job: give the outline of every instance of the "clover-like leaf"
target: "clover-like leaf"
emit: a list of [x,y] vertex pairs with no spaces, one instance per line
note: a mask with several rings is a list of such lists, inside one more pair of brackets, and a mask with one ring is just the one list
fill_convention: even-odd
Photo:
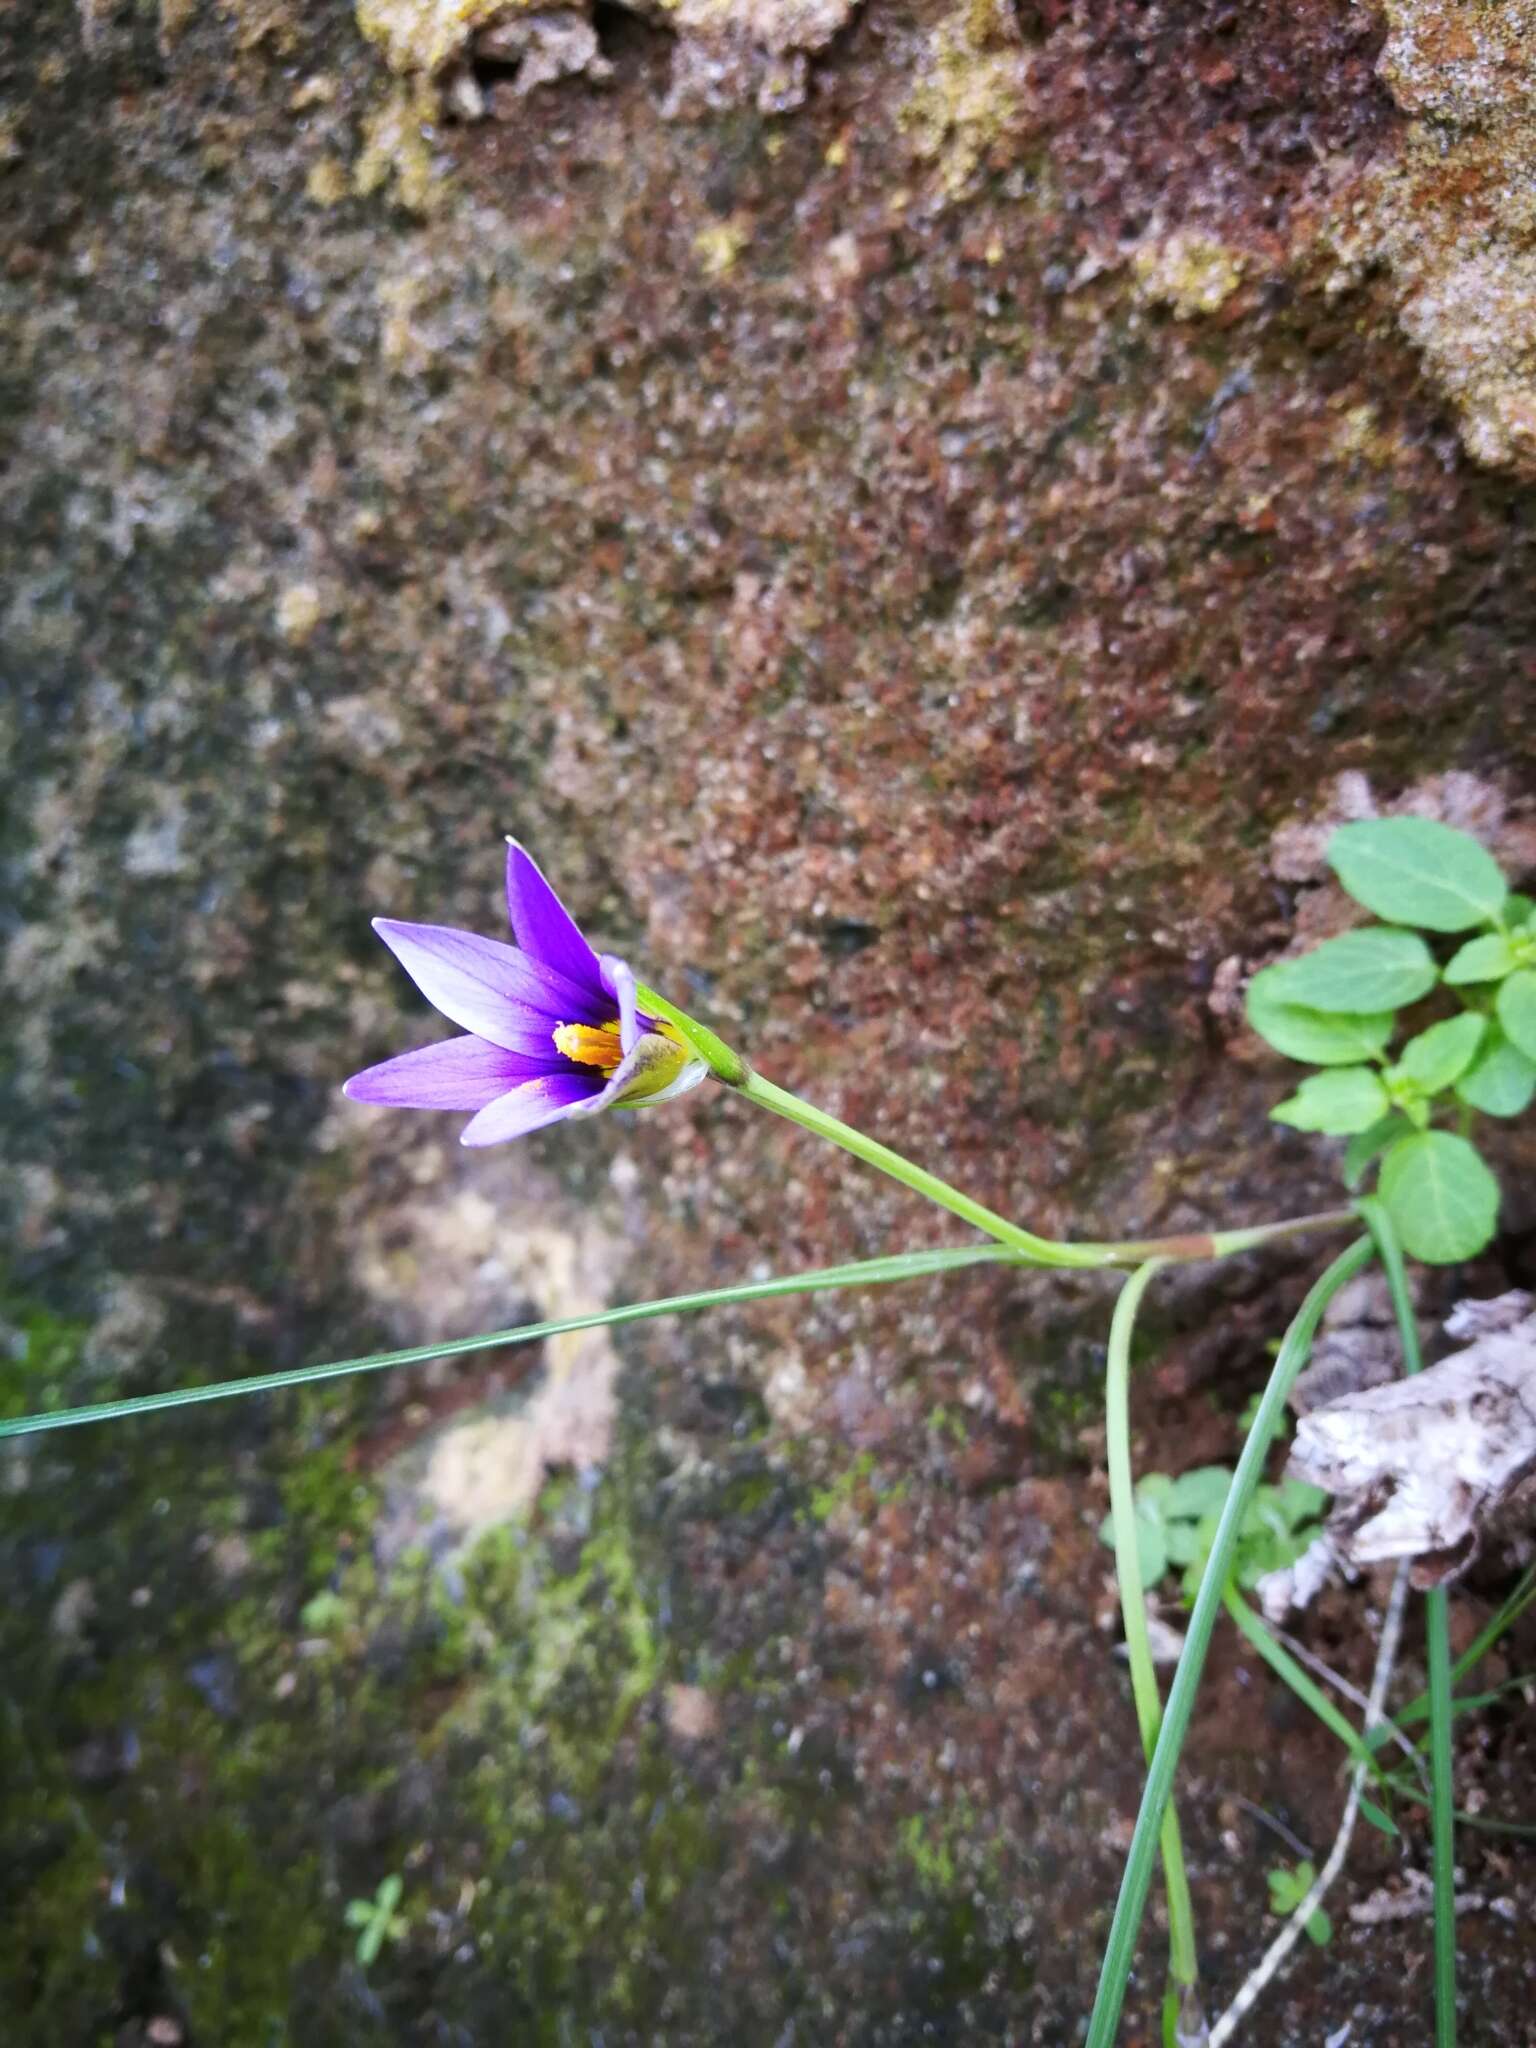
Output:
[[1330,1070],[1305,1078],[1297,1093],[1270,1111],[1273,1120],[1303,1131],[1337,1135],[1362,1133],[1381,1121],[1391,1106],[1385,1085],[1375,1073],[1361,1065]]
[[1424,940],[1413,932],[1378,925],[1341,934],[1304,955],[1275,965],[1276,991],[1281,1000],[1328,1014],[1367,1014],[1396,1009],[1417,1001],[1436,985],[1440,971]]
[[1536,1059],[1536,970],[1524,969],[1504,980],[1499,990],[1496,1007],[1499,1022],[1507,1039],[1529,1058]]
[[1452,957],[1444,971],[1444,980],[1453,987],[1498,980],[1512,971],[1517,963],[1515,950],[1509,938],[1501,933],[1485,933],[1465,942]]
[[1229,1468],[1222,1466],[1207,1466],[1193,1469],[1176,1478],[1164,1502],[1164,1511],[1169,1519],[1196,1520],[1222,1507],[1229,1491],[1232,1475]]
[[1452,1263],[1473,1256],[1491,1240],[1496,1225],[1500,1198],[1499,1185],[1474,1147],[1465,1139],[1444,1131],[1421,1131],[1392,1145],[1382,1163],[1379,1192],[1406,1251],[1427,1263]]
[[[1144,1483],[1137,1488],[1135,1507],[1135,1534],[1138,1565],[1144,1589],[1152,1589],[1165,1574],[1170,1561],[1160,1501],[1154,1498],[1149,1499],[1143,1490]],[[1098,1529],[1101,1541],[1113,1548],[1115,1539],[1113,1515],[1107,1515]],[[1152,1475],[1163,1479],[1167,1485],[1166,1475]]]
[[1459,1016],[1435,1024],[1407,1042],[1389,1079],[1406,1078],[1429,1095],[1437,1094],[1454,1083],[1468,1069],[1479,1050],[1487,1028],[1487,1020],[1477,1013],[1465,1012]]
[[1490,1028],[1476,1063],[1455,1083],[1455,1094],[1467,1106],[1497,1117],[1513,1117],[1523,1112],[1536,1094],[1536,1062],[1510,1043],[1496,1025]]
[[1294,1530],[1305,1522],[1316,1520],[1326,1507],[1329,1497],[1324,1490],[1307,1482],[1292,1478],[1284,1478],[1271,1489],[1276,1510],[1289,1529]]
[[1173,1520],[1167,1526],[1165,1532],[1165,1544],[1170,1565],[1181,1568],[1190,1566],[1200,1552],[1200,1525],[1193,1520]]
[[1498,919],[1508,894],[1507,883],[1492,856],[1472,837],[1436,821],[1405,817],[1364,821],[1339,827],[1330,840],[1327,857],[1347,892],[1368,909],[1390,921],[1440,932],[1459,932]]
[[1287,1000],[1278,978],[1287,962],[1256,973],[1248,987],[1245,1004],[1248,1021],[1254,1031],[1278,1051],[1292,1059],[1318,1066],[1353,1065],[1380,1052],[1390,1038],[1395,1020],[1391,1011],[1370,1014],[1324,1013]]

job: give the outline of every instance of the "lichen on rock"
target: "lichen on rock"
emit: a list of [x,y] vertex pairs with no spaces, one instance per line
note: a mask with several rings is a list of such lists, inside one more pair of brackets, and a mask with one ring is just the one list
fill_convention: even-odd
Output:
[[959,194],[1005,138],[1020,131],[1027,114],[1028,57],[1012,17],[992,0],[967,0],[937,24],[924,47],[913,87],[899,115],[919,155],[937,164],[943,189],[951,197]]
[[1475,460],[1536,476],[1536,4],[1529,0],[1482,6],[1465,0],[1383,0],[1391,30],[1377,69],[1397,104],[1413,118],[1398,154],[1371,175],[1367,205],[1351,238],[1360,261],[1384,257],[1399,290],[1401,324],[1459,415],[1464,443]]
[[[504,65],[514,74],[501,89],[514,98],[560,78],[581,75],[600,81],[612,75],[595,27],[593,0],[543,7],[534,0],[356,0],[356,17],[363,34],[383,50],[391,69],[402,76],[447,77],[455,106],[469,119],[487,110],[477,86],[466,82],[472,60]],[[808,57],[824,48],[851,17],[858,0],[632,0],[628,12],[676,35],[667,113],[691,113],[754,101],[762,112],[780,112],[799,104],[805,97]]]
[[1142,295],[1151,303],[1164,305],[1183,319],[1213,314],[1222,308],[1241,284],[1245,267],[1243,254],[1208,236],[1185,229],[1144,242],[1131,261]]
[[356,0],[356,18],[363,35],[381,48],[391,69],[400,74],[436,74],[464,52],[478,32],[517,14],[533,12],[525,0]]

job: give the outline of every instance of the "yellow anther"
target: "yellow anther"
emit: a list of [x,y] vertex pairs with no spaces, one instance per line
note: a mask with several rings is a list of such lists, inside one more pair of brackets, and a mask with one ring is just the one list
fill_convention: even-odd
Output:
[[618,1018],[600,1027],[561,1023],[553,1033],[553,1042],[562,1055],[578,1063],[596,1068],[606,1076],[611,1075],[621,1063],[623,1055]]

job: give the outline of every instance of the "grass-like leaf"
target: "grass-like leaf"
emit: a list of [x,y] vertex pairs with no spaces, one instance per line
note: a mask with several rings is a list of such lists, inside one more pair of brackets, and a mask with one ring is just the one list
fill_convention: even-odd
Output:
[[614,1327],[659,1316],[796,1294],[930,1277],[982,1263],[1020,1264],[1017,1256],[1001,1245],[985,1245],[895,1255],[756,1282],[632,1304],[573,1318],[553,1320],[396,1351],[71,1408],[63,1408],[0,1420],[0,1439],[146,1414],[240,1396],[272,1392],[600,1327]]

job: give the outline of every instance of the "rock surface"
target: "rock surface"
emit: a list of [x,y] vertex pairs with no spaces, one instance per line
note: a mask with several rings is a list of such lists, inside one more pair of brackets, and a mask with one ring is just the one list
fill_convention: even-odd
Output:
[[[143,13],[22,0],[0,50],[6,493],[0,516],[7,1182],[13,1408],[512,1323],[584,1288],[615,1299],[956,1237],[903,1193],[717,1093],[470,1160],[436,1122],[340,1104],[340,1076],[435,1029],[366,927],[374,913],[500,930],[499,834],[533,844],[590,929],[787,1082],[1040,1228],[1120,1234],[1245,1220],[1329,1197],[1325,1150],[1267,1125],[1278,1077],[1219,1029],[1207,999],[1221,962],[1284,948],[1298,904],[1271,835],[1319,816],[1343,772],[1392,800],[1430,775],[1466,775],[1515,813],[1530,784],[1535,595],[1525,201],[1493,172],[1526,148],[1528,50],[1430,0],[1145,4],[1116,0],[558,10],[582,35],[474,46],[518,8],[363,10],[259,0]],[[1094,1394],[1108,1300],[1097,1282],[1030,1287],[992,1275],[652,1329],[586,1375],[602,1478],[554,1480],[447,1581],[409,1546],[387,1571],[373,1548],[394,1465],[476,1403],[526,1415],[545,1366],[521,1356],[55,1441],[3,1466],[22,1571],[3,1646],[30,1748],[6,1825],[28,1885],[10,2002],[42,2045],[176,2016],[199,2041],[305,2020],[310,2043],[462,2038],[829,2042],[1073,2038],[1138,1789],[1126,1688],[1106,1635]],[[1190,1823],[1217,1990],[1258,1937],[1265,1855],[1235,1796],[1325,1839],[1337,1759],[1228,1656],[1200,1724]],[[1204,1398],[1218,1372],[1238,1408],[1305,1266],[1170,1281],[1143,1456],[1229,1455],[1232,1423]],[[1277,2037],[1319,2038],[1345,2009],[1378,2048],[1421,2039],[1410,1932],[1391,1951],[1309,1957],[1270,2008]],[[1523,2020],[1518,1930],[1466,1928],[1466,1996],[1493,2036]],[[410,1931],[361,1972],[343,1909],[399,1868]],[[1523,1781],[1515,1738],[1481,1766],[1496,1800]],[[554,1281],[528,1256],[540,1230],[583,1260]]]

